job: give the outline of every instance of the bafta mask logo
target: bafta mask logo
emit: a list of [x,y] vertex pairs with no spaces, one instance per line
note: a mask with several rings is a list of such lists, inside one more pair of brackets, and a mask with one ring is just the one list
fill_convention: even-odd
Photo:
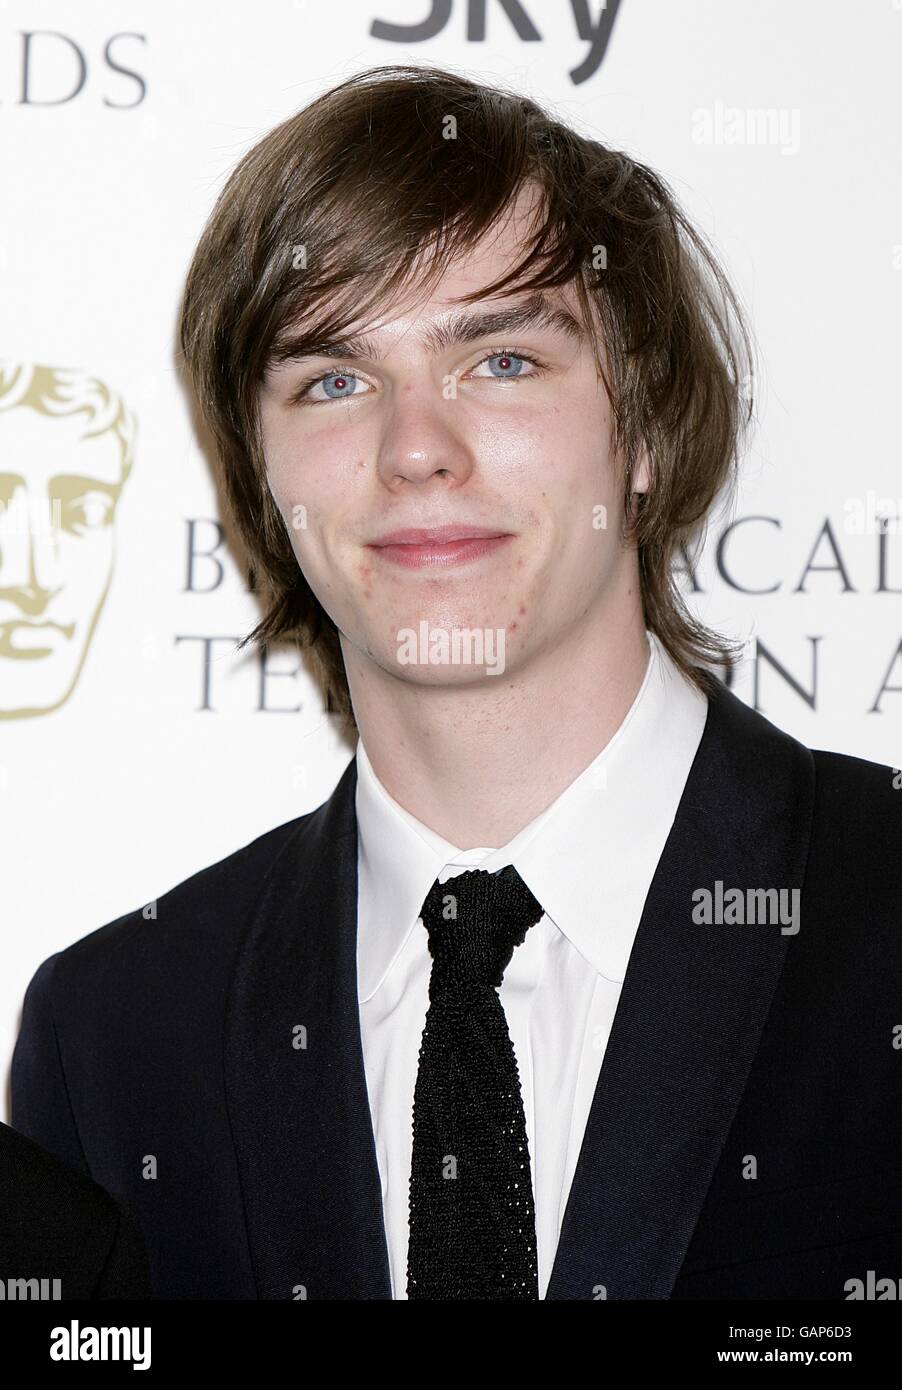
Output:
[[85,372],[0,360],[0,718],[14,719],[45,714],[64,704],[78,680],[111,580],[114,556],[114,526],[117,502],[134,460],[135,419],[105,383]]

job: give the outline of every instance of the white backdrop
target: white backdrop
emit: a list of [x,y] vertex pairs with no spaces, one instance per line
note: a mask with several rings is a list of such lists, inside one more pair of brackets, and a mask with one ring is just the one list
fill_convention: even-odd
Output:
[[[900,766],[902,755],[902,525],[875,516],[902,516],[898,421],[902,357],[902,181],[900,175],[902,7],[897,0],[621,0],[603,61],[591,62],[576,20],[601,14],[600,0],[443,0],[258,1],[248,5],[7,0],[0,13],[3,358],[85,370],[119,393],[137,420],[134,464],[115,509],[113,578],[72,695],[46,714],[0,719],[2,942],[0,1053],[7,1070],[27,980],[44,957],[326,798],[353,751],[326,717],[310,680],[287,652],[273,653],[262,696],[258,657],[232,651],[259,615],[235,562],[217,541],[215,490],[175,373],[175,319],[183,278],[198,235],[228,171],[266,130],[357,69],[395,61],[445,65],[528,92],[587,132],[659,169],[714,244],[750,311],[763,370],[759,386],[760,426],[746,458],[744,487],[730,515],[712,522],[692,601],[703,620],[751,643],[735,690],[803,742]],[[31,411],[0,412],[0,474],[36,475],[38,446],[17,427]],[[22,616],[20,578],[0,554],[0,626]],[[411,26],[432,16],[434,37],[398,43],[372,33],[374,20]],[[0,695],[22,665],[0,647]],[[208,708],[204,710],[204,651],[209,651]],[[190,536],[198,558],[188,587]]]

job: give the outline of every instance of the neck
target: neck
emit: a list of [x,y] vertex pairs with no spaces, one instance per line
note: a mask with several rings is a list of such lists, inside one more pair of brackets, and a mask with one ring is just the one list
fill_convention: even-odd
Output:
[[644,679],[650,655],[640,606],[635,605],[587,628],[576,624],[555,643],[506,675],[486,676],[479,684],[430,686],[399,680],[342,640],[349,686],[359,733],[375,773],[391,796],[407,811],[460,849],[503,845],[550,804],[601,752],[622,723]]

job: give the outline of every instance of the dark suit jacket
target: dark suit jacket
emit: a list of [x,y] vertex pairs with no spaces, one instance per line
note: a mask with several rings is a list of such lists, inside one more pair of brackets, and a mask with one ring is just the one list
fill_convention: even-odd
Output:
[[[0,1280],[48,1280],[48,1297],[54,1297],[52,1281],[59,1280],[58,1292],[60,1299],[148,1299],[150,1295],[149,1271],[142,1238],[129,1211],[99,1185],[66,1166],[29,1138],[0,1123]],[[28,1297],[27,1289],[16,1290],[16,1298]]]
[[[845,1280],[902,1276],[902,1059],[892,1031],[902,1022],[902,798],[889,767],[806,748],[722,688],[710,700],[705,731],[644,907],[576,1168],[547,1295],[549,1299],[845,1298]],[[13,1069],[13,1122],[70,1163],[133,1201],[148,1242],[155,1295],[174,1298],[383,1299],[391,1297],[380,1188],[363,1064],[355,978],[357,840],[352,759],[329,801],[192,876],[158,899],[156,921],[132,911],[47,960],[29,985]],[[801,930],[792,937],[775,924],[703,926],[692,922],[694,889],[728,887],[801,888]],[[146,1155],[158,1161],[154,1180],[141,1177]],[[296,1026],[306,1027],[307,1047],[294,1047]]]

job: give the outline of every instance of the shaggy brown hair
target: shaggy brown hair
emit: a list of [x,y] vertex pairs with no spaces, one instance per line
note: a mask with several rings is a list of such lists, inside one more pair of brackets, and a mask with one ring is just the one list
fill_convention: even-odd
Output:
[[[534,237],[523,260],[502,279],[459,301],[573,283],[592,342],[602,330],[604,354],[595,357],[612,405],[612,443],[623,461],[624,535],[637,545],[645,621],[683,672],[703,690],[715,679],[704,665],[734,666],[735,647],[691,616],[673,579],[674,558],[698,540],[716,495],[735,480],[741,437],[751,418],[752,348],[737,298],[701,234],[691,226],[665,182],[648,167],[563,125],[532,100],[432,67],[394,66],[365,70],[330,90],[270,132],[246,154],[230,176],[203,231],[188,274],[179,327],[180,344],[200,406],[215,440],[230,508],[251,559],[250,581],[266,599],[264,617],[239,645],[291,636],[310,650],[327,709],[355,725],[337,629],[308,586],[267,483],[257,399],[267,368],[295,352],[341,337],[351,325],[376,312],[400,290],[425,289],[437,282],[451,259],[470,250],[511,204],[528,179],[543,193]],[[653,473],[650,490],[630,503],[631,481],[643,445]]]

